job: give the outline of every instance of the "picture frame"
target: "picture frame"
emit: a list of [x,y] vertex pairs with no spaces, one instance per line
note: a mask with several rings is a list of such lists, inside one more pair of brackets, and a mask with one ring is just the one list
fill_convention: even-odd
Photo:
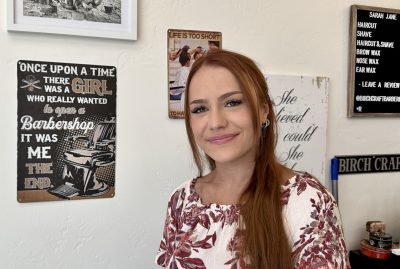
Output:
[[123,1],[125,0],[7,0],[7,31],[40,33],[79,36],[114,39],[129,40],[137,40],[137,0]]
[[397,70],[397,60],[400,55],[400,50],[398,46],[400,39],[397,35],[393,35],[400,27],[400,10],[387,8],[358,5],[351,5],[350,34],[350,49],[348,93],[348,108],[347,115],[349,118],[354,117],[400,117],[400,96],[399,92],[400,86],[400,81]]

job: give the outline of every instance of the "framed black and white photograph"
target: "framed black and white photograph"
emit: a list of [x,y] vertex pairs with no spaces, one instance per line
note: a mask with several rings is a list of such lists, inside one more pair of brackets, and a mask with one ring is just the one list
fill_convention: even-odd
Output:
[[137,0],[128,1],[116,0],[8,0],[8,8],[7,25],[8,31],[16,31],[70,35],[131,40],[137,40]]

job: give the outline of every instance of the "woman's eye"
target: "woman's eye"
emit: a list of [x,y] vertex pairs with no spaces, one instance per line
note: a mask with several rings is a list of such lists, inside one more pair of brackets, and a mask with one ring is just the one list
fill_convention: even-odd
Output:
[[230,107],[234,107],[239,105],[242,104],[242,100],[236,99],[232,100],[230,100],[226,102],[225,106]]
[[206,107],[204,106],[198,106],[200,107],[196,107],[191,110],[191,113],[196,114],[201,113],[206,111]]

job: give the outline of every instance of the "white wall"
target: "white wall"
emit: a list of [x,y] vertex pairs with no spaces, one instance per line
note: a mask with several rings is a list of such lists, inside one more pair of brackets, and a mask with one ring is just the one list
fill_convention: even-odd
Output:
[[[266,72],[280,74],[322,75],[330,78],[328,138],[328,158],[336,155],[400,153],[398,138],[400,131],[399,119],[346,119],[350,5],[354,3],[400,9],[400,2],[389,0],[376,1],[312,0],[293,1],[257,0],[169,0],[138,0],[138,41],[132,42],[64,36],[6,32],[6,1],[0,1],[0,70],[1,84],[0,113],[2,117],[0,167],[1,174],[0,203],[0,268],[154,268],[153,258],[159,243],[168,195],[179,183],[195,175],[186,140],[183,121],[167,119],[167,101],[166,34],[168,28],[222,31],[224,48],[245,53],[261,64]],[[116,197],[111,199],[21,204],[16,201],[17,99],[16,63],[19,59],[109,65],[116,65],[118,70],[118,143]],[[389,232],[400,236],[399,173],[344,176],[340,178],[339,196],[345,234],[349,249],[357,248],[366,220],[379,219],[387,223]],[[326,185],[329,179],[321,179]]]

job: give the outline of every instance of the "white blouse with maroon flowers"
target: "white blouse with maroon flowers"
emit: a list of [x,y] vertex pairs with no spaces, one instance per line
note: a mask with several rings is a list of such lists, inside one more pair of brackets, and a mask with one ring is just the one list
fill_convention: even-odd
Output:
[[[236,205],[202,204],[199,196],[194,188],[197,178],[185,183],[176,189],[170,197],[164,229],[163,236],[156,259],[156,263],[164,268],[182,269],[215,269],[224,268],[229,269],[244,268],[250,268],[248,261],[240,252],[243,237],[238,225],[240,206]],[[321,268],[350,269],[337,203],[324,186],[308,174],[304,173],[290,178],[286,184],[282,186],[282,194],[283,214],[285,221],[285,226],[292,249],[292,256],[295,262],[295,268],[317,269]]]

